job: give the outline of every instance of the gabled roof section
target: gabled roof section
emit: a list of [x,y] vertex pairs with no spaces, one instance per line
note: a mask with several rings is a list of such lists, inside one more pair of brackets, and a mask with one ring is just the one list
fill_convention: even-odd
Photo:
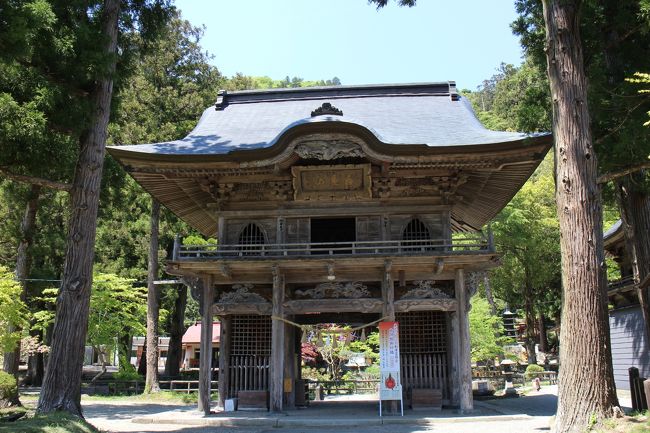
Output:
[[[220,92],[216,104],[205,110],[195,129],[184,138],[167,142],[121,146],[112,146],[108,149],[113,155],[144,158],[160,156],[208,156],[209,160],[219,161],[228,153],[269,148],[276,144],[284,134],[298,126],[325,122],[357,125],[373,134],[380,143],[395,145],[423,145],[434,148],[492,144],[518,141],[531,137],[527,134],[487,130],[476,118],[468,102],[457,94],[455,82],[399,84],[258,90],[231,92]],[[335,110],[323,109],[325,105],[331,106]],[[325,112],[318,116],[318,110]]]

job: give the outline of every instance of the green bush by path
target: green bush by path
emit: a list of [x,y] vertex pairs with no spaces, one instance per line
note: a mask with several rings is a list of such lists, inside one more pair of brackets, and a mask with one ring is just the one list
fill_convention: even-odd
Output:
[[14,376],[0,370],[0,409],[7,407],[12,406],[18,403],[18,393],[16,380]]
[[538,374],[543,372],[545,371],[543,367],[535,364],[532,364],[528,365],[525,372],[525,376],[526,380],[530,380],[538,376]]

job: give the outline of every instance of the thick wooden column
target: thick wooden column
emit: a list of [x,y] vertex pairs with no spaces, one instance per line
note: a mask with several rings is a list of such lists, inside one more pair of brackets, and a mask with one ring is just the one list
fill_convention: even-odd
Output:
[[283,304],[284,300],[284,279],[278,266],[274,264],[273,271],[272,315],[275,317],[272,321],[272,327],[271,368],[269,385],[270,397],[270,410],[274,412],[282,411],[283,407],[283,391],[285,344],[285,323],[277,318],[284,318]]
[[455,277],[455,290],[458,303],[458,332],[459,336],[458,359],[458,372],[460,408],[461,412],[473,410],[471,362],[470,334],[468,312],[469,300],[465,285],[465,277],[463,269],[457,269]]
[[201,310],[202,319],[200,349],[199,389],[199,396],[198,407],[199,411],[203,411],[205,415],[209,415],[210,411],[212,358],[212,330],[213,316],[212,309],[214,301],[214,287],[212,283],[212,277],[208,275],[202,278],[202,312]]
[[459,362],[460,357],[459,348],[460,336],[458,318],[458,311],[449,312],[448,322],[449,326],[449,349],[448,360],[450,368],[449,370],[450,384],[450,404],[456,407],[460,407],[460,385]]
[[222,409],[225,408],[225,400],[229,398],[228,394],[230,386],[230,373],[229,375],[230,365],[231,337],[231,318],[228,314],[220,317],[220,338],[219,361],[219,374],[218,383],[219,405]]
[[385,321],[395,321],[394,291],[394,282],[392,278],[391,272],[392,268],[392,263],[390,260],[386,260],[384,264],[384,275],[382,281],[383,314],[383,316]]
[[285,344],[284,367],[284,409],[295,409],[295,379],[296,363],[295,346],[294,342],[296,333],[296,329],[293,325],[285,324]]

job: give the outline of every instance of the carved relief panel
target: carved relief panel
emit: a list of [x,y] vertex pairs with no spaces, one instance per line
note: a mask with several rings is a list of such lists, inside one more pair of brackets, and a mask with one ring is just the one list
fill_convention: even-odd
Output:
[[371,185],[370,164],[356,164],[354,165],[297,166],[292,167],[294,195],[295,200],[310,201],[360,200],[372,198]]

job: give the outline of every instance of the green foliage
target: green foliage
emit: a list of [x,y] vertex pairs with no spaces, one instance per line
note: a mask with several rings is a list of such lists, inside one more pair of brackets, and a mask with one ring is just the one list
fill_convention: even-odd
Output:
[[[581,24],[580,28],[586,76],[589,86],[589,104],[592,130],[598,158],[600,172],[615,171],[632,164],[646,161],[650,152],[650,136],[643,125],[648,119],[647,114],[650,109],[650,101],[645,94],[638,94],[638,83],[626,79],[638,72],[650,70],[650,8],[648,0],[613,0],[601,1],[589,0],[581,3]],[[516,0],[515,5],[519,16],[512,26],[514,32],[519,36],[527,56],[542,70],[546,67],[544,22],[541,2],[534,0]]]
[[225,90],[244,90],[261,89],[284,88],[294,88],[322,86],[333,86],[342,85],[340,80],[337,76],[327,80],[305,80],[299,77],[290,78],[288,75],[284,80],[275,80],[267,76],[258,77],[256,76],[246,76],[241,73],[237,73],[236,75],[228,79],[225,83]]
[[9,423],[0,423],[0,433],[13,433],[17,432],[26,433],[100,433],[100,431],[82,419],[66,412],[54,412],[44,415],[37,415],[23,418],[15,422]]
[[136,369],[128,362],[124,363],[121,362],[119,371],[113,374],[113,379],[120,381],[131,381],[142,380],[142,377],[138,373]]
[[328,374],[327,369],[323,368],[316,368],[307,366],[303,366],[301,372],[303,378],[315,381],[327,381],[331,379],[330,375]]
[[489,129],[529,132],[549,131],[551,127],[551,107],[549,86],[544,69],[537,67],[532,61],[528,60],[518,67],[502,63],[495,74],[489,79],[485,80],[476,92],[463,91],[464,96],[471,102],[479,120]]
[[490,313],[490,307],[486,299],[475,295],[471,302],[472,307],[469,313],[470,334],[471,346],[471,356],[472,362],[480,362],[489,361],[504,354],[503,346],[509,342],[509,338],[503,337],[503,322],[501,317]]
[[90,312],[87,339],[90,344],[97,347],[101,346],[114,349],[117,337],[123,332],[124,328],[128,328],[137,333],[145,333],[145,328],[142,324],[146,315],[146,288],[133,286],[133,281],[111,274],[98,273],[94,276],[90,304]]
[[544,372],[544,367],[541,366],[536,364],[529,364],[527,367],[524,375],[525,375],[526,380],[532,380],[533,378],[538,377],[538,374]]
[[[633,83],[637,83],[641,84],[650,85],[650,78],[650,74],[648,73],[635,72],[632,78],[626,78],[626,81]],[[638,93],[642,94],[646,94],[650,93],[650,86],[649,87],[638,90]],[[650,120],[644,122],[643,126],[650,126]],[[650,1],[646,3],[648,3],[648,7],[650,10]],[[650,119],[650,109],[647,113]]]
[[527,298],[532,304],[533,313],[542,313],[549,317],[556,317],[560,307],[561,273],[559,227],[556,215],[554,195],[553,161],[550,153],[533,175],[495,220],[492,226],[494,233],[497,251],[501,253],[501,266],[492,271],[491,278],[494,293],[499,298],[504,300],[513,308],[524,308]]
[[22,290],[21,286],[18,282],[14,280],[14,275],[6,268],[0,265],[0,352],[5,352],[14,348],[21,338],[20,332],[9,332],[9,326],[26,326],[27,311],[26,307],[20,298]]
[[[18,391],[17,384],[16,380],[14,376],[3,371],[0,371],[0,402],[7,401],[12,402],[18,400]],[[0,408],[3,406],[0,403]]]

